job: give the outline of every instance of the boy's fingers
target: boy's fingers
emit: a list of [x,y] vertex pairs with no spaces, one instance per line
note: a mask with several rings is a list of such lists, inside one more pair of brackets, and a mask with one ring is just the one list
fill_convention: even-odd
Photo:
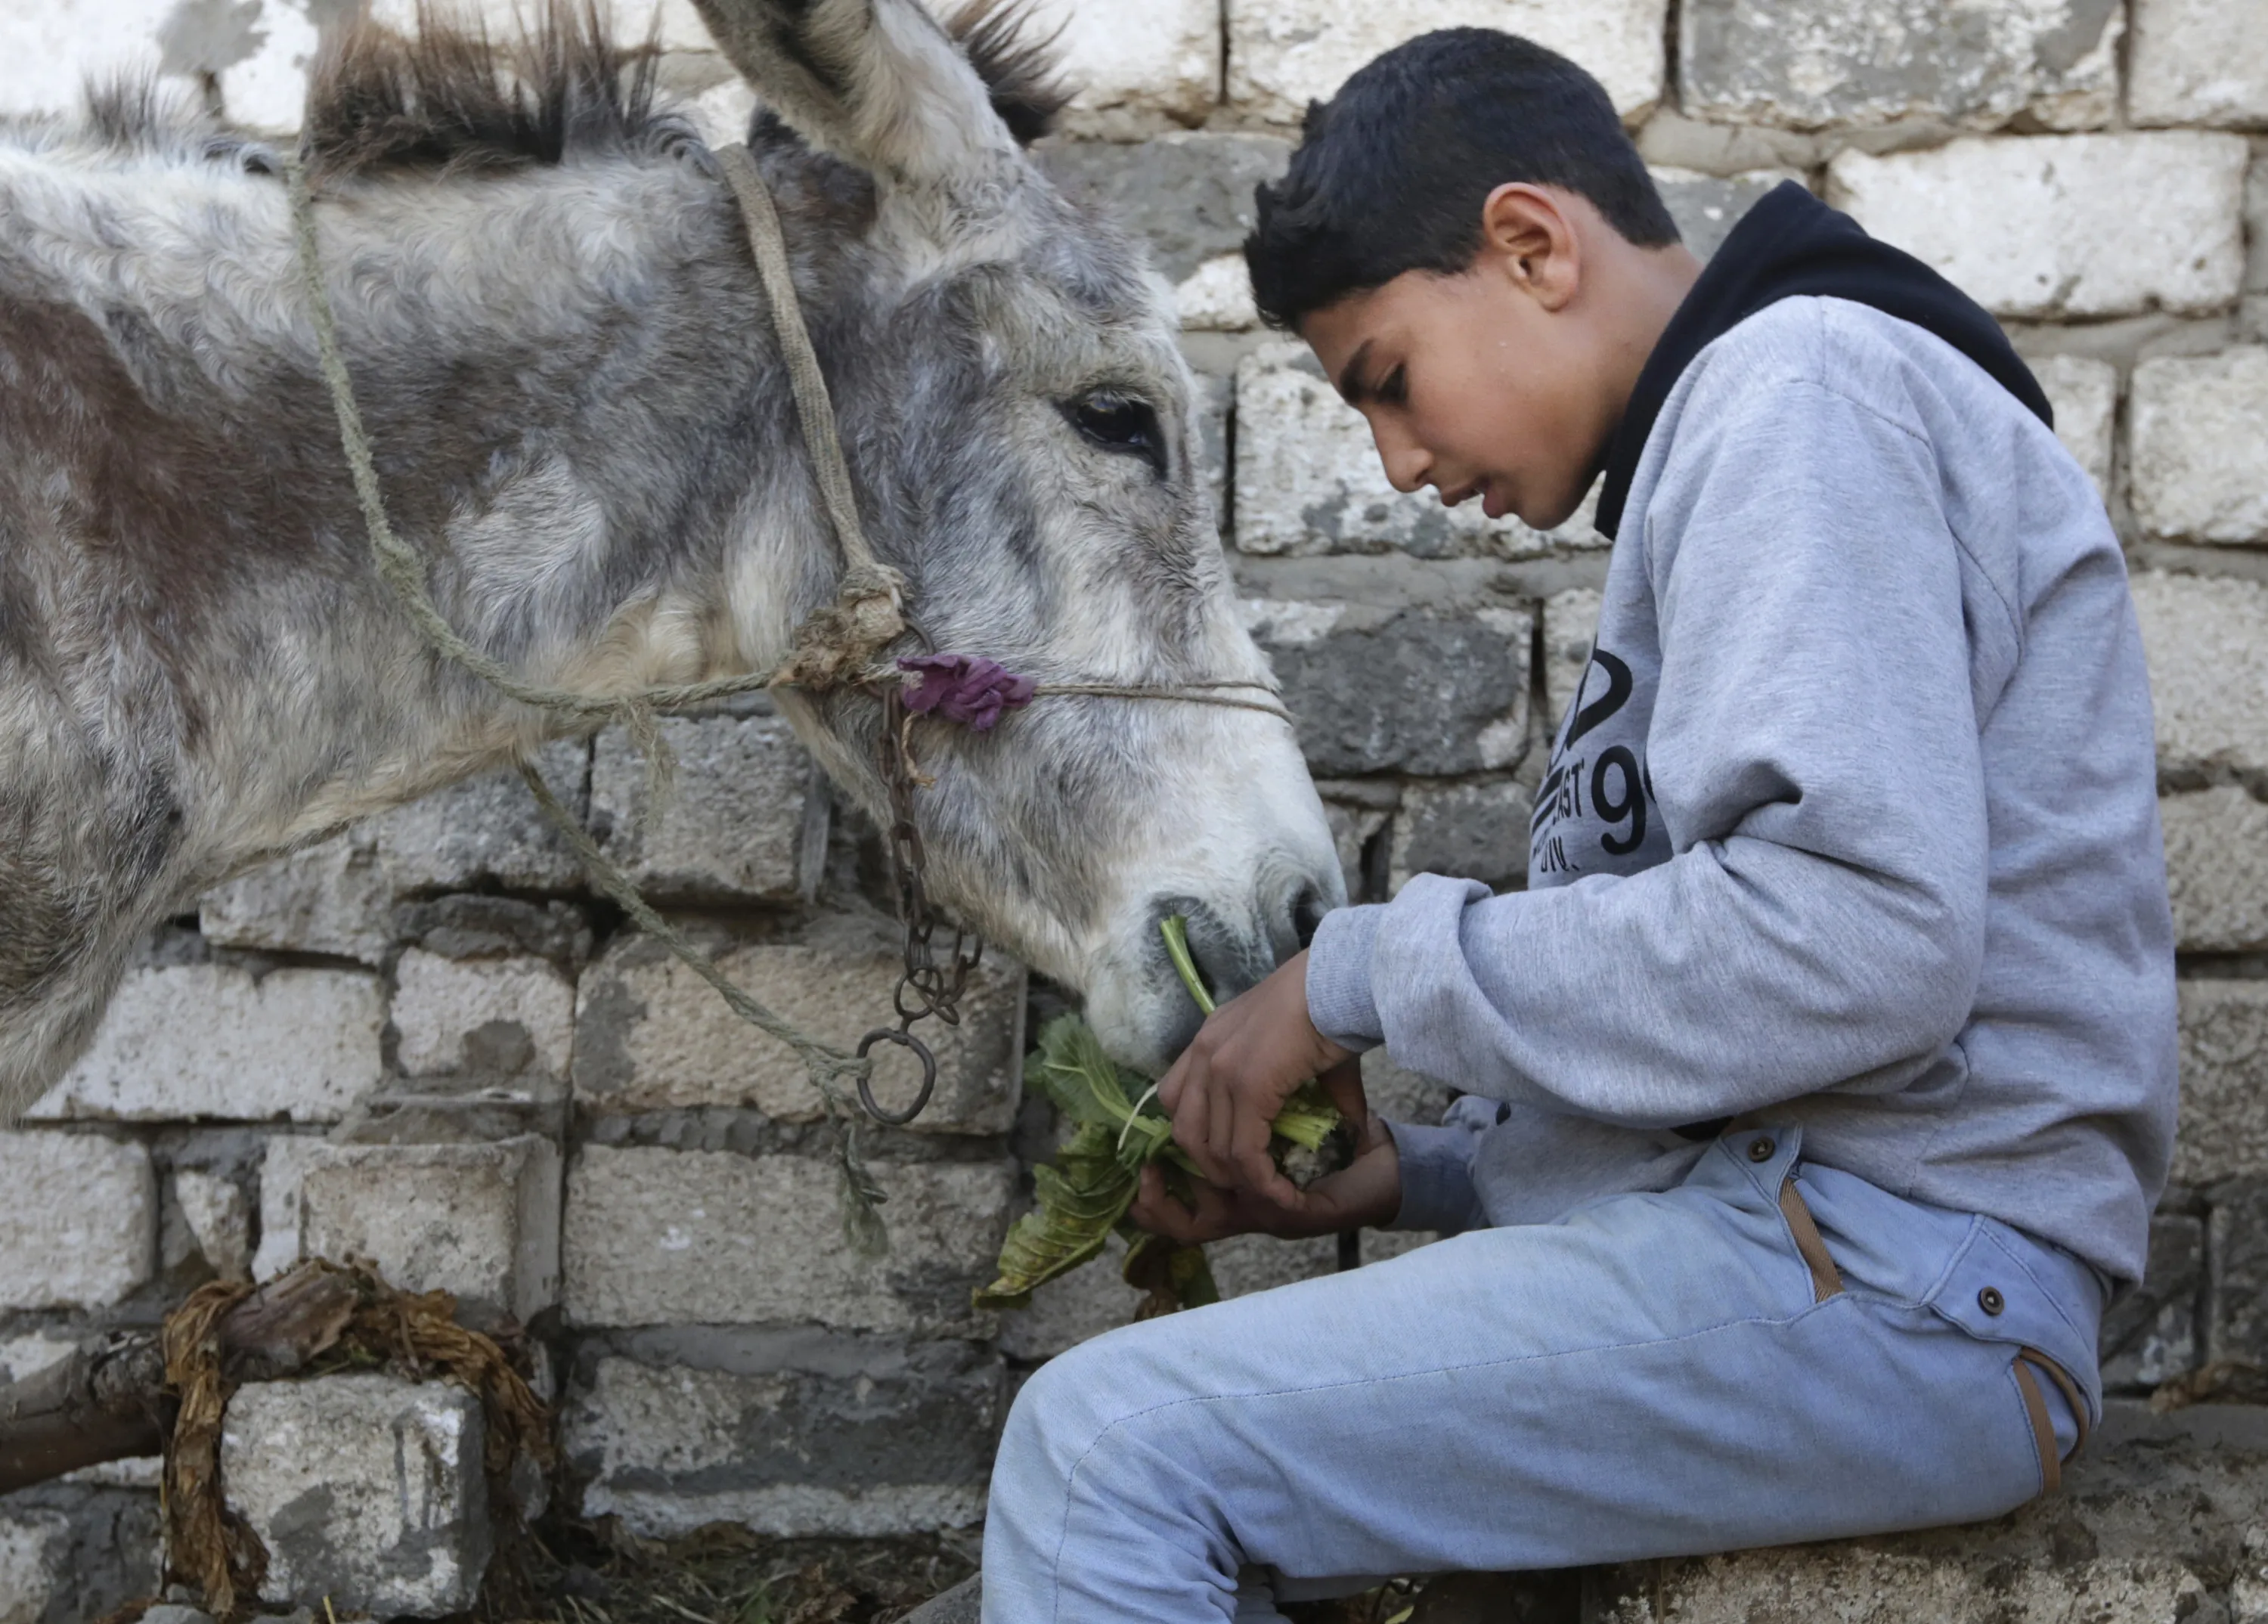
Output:
[[1249,1102],[1244,1102],[1238,1114],[1233,1159],[1237,1177],[1234,1184],[1278,1207],[1295,1212],[1301,1205],[1301,1193],[1276,1165],[1269,1149],[1272,1131],[1271,1119],[1262,1116]]
[[1235,1222],[1233,1206],[1221,1192],[1207,1185],[1192,1186],[1189,1206],[1168,1191],[1160,1170],[1153,1164],[1143,1168],[1138,1193],[1128,1214],[1138,1227],[1184,1244],[1202,1244],[1239,1232],[1245,1227]]
[[1186,1050],[1176,1058],[1158,1082],[1159,1100],[1169,1118],[1174,1114],[1187,1082],[1187,1071],[1193,1051]]
[[1186,1243],[1191,1218],[1187,1210],[1166,1191],[1160,1171],[1153,1164],[1142,1168],[1137,1197],[1129,1208],[1128,1215],[1139,1229]]
[[[1198,1164],[1200,1170],[1209,1179],[1216,1175],[1208,1141],[1212,1113],[1211,1081],[1202,1064],[1187,1052],[1174,1068],[1182,1074],[1178,1100],[1170,1104],[1174,1139]],[[1165,1098],[1161,1084],[1160,1099]]]
[[1341,1113],[1349,1122],[1359,1125],[1367,1121],[1369,1112],[1361,1074],[1359,1057],[1351,1055],[1322,1072],[1317,1080]]

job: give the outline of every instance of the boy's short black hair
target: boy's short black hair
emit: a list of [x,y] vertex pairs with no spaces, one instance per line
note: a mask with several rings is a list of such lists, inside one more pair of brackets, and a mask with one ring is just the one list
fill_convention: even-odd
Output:
[[1288,328],[1348,294],[1376,289],[1411,269],[1454,275],[1469,268],[1480,247],[1482,207],[1495,187],[1513,181],[1559,186],[1587,198],[1623,237],[1641,247],[1668,246],[1680,236],[1650,176],[1599,81],[1569,59],[1523,38],[1483,28],[1453,28],[1424,34],[1383,54],[1353,75],[1329,104],[1311,103],[1300,146],[1283,182],[1257,188],[1257,225],[1244,245],[1259,312],[1273,325]]

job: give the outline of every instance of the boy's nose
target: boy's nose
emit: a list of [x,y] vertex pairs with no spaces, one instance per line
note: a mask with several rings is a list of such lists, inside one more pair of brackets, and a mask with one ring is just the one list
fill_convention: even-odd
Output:
[[1427,484],[1432,460],[1429,453],[1413,442],[1391,442],[1381,439],[1379,447],[1385,473],[1390,484],[1402,493],[1415,493]]

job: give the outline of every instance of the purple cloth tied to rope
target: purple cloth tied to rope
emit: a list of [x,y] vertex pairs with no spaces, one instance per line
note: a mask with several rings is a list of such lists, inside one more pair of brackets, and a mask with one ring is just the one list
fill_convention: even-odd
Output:
[[932,714],[980,732],[994,727],[1005,710],[1026,706],[1035,698],[1037,685],[1034,679],[1012,673],[990,658],[961,654],[942,654],[900,659],[899,669],[920,675],[903,698],[908,710],[917,714]]

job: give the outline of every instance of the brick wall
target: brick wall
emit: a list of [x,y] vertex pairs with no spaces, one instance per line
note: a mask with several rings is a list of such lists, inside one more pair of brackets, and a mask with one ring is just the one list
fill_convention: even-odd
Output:
[[[1356,898],[1379,899],[1425,869],[1518,886],[1543,742],[1585,661],[1606,556],[1581,519],[1549,535],[1392,491],[1361,429],[1298,347],[1257,329],[1238,261],[1254,181],[1281,168],[1296,111],[1377,51],[1424,27],[1476,22],[1528,33],[1586,63],[1624,112],[1694,248],[1705,254],[1768,186],[1792,176],[1942,268],[2005,320],[2126,541],[2157,693],[2161,778],[2182,964],[2183,1129],[2145,1286],[2105,1331],[2108,1381],[2135,1394],[2212,1359],[2268,1360],[2268,25],[2257,0],[1042,0],[1086,89],[1041,160],[1062,186],[1119,210],[1180,293],[1220,513],[1249,619],[1290,694]],[[88,1057],[0,1146],[0,1369],[21,1377],[94,1326],[144,1322],[202,1279],[271,1273],[303,1251],[372,1255],[402,1284],[449,1287],[478,1315],[532,1321],[549,1354],[582,1509],[662,1536],[723,1518],[773,1532],[879,1533],[974,1522],[993,1433],[1020,1370],[1127,1315],[1132,1295],[1097,1266],[1003,1319],[967,1307],[1052,1126],[1019,1089],[1028,992],[1014,966],[991,964],[918,1130],[875,1138],[895,1248],[870,1264],[840,1246],[824,1136],[796,1066],[755,1040],[591,893],[514,779],[465,784],[221,889],[148,945]],[[895,950],[876,841],[832,800],[785,726],[759,701],[667,725],[683,765],[679,799],[647,825],[636,754],[615,734],[553,747],[543,764],[637,875],[781,1008],[849,1039],[887,1007]],[[2088,1594],[2125,1616],[2187,1616],[2199,1603],[2268,1620],[2260,1554],[2191,1560],[2174,1535],[2115,1561],[2088,1537],[2008,1551],[2051,1574],[2013,1602],[1952,1547],[1907,1551],[1824,1576],[1792,1559],[1697,1568],[1678,1581],[1690,1617],[1738,1616],[1777,1596],[1798,1616],[1935,1586],[1946,1616],[2064,1617]],[[67,107],[80,70],[131,59],[187,78],[247,122],[289,125],[327,0],[49,0],[0,11],[0,111]],[[0,1624],[88,1618],[148,1584],[155,1513],[151,1471],[134,1463],[0,1502]],[[666,81],[727,135],[747,106],[683,0],[666,0]],[[362,1389],[339,1397],[340,1437],[431,1436],[433,1459],[466,1458],[446,1408]],[[1250,1240],[1219,1249],[1223,1287],[1243,1292],[1336,1266],[1336,1247]],[[281,1495],[253,1430],[233,1446],[247,1508]],[[1402,1115],[1439,1109],[1439,1087],[1395,1073],[1373,1081]],[[2236,1456],[2224,1436],[2182,1483],[2206,1507]],[[290,1394],[259,1406],[261,1427],[298,1425]],[[1366,1236],[1367,1259],[1414,1243]]]

